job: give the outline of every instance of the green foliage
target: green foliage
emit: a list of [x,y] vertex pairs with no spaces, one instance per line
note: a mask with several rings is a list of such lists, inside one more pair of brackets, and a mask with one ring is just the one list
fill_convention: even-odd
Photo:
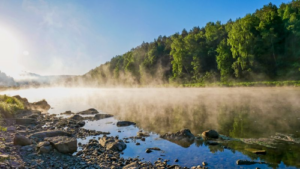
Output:
[[[88,72],[84,77],[86,82],[95,81],[99,84],[114,82],[115,83],[127,83],[146,84],[153,79],[155,81],[160,80],[171,83],[188,84],[196,84],[217,83],[218,80],[222,84],[236,84],[240,81],[251,82],[256,81],[260,84],[266,85],[260,81],[264,81],[295,80],[300,80],[300,0],[294,0],[289,3],[284,3],[278,7],[271,3],[262,7],[254,12],[234,21],[230,20],[225,24],[218,22],[208,22],[204,28],[194,27],[191,31],[184,30],[180,33],[176,33],[170,37],[160,36],[152,42],[148,43],[144,42],[139,46],[122,55],[113,58],[108,62]],[[252,85],[250,82],[246,85]]]
[[4,95],[0,95],[0,118],[3,117],[11,117],[17,110],[21,110],[25,108],[24,107],[23,103],[19,100],[17,98]]

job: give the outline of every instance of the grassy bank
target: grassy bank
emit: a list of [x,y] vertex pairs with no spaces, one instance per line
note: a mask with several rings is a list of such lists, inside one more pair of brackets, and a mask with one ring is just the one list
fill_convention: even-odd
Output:
[[0,95],[0,120],[3,117],[12,117],[17,110],[21,110],[25,108],[24,107],[23,103],[19,100],[17,98],[4,95]]

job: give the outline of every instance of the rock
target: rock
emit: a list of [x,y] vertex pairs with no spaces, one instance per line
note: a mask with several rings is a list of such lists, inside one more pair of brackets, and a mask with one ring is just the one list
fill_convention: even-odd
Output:
[[0,154],[0,161],[9,159],[9,155],[5,154]]
[[195,138],[193,134],[191,133],[189,129],[183,129],[175,133],[167,133],[163,135],[160,136],[161,138],[166,139],[170,141],[180,145],[184,147],[188,147],[193,143]]
[[65,115],[70,115],[74,114],[74,113],[70,111],[66,111],[66,112],[60,114]]
[[138,143],[137,141],[136,145],[140,145],[139,141]]
[[45,141],[44,142],[40,142],[37,146],[37,152],[41,154],[44,153],[49,153],[53,148],[51,144],[49,143],[51,142]]
[[31,140],[28,138],[22,135],[18,134],[17,133],[14,137],[13,142],[14,145],[19,145],[23,146],[30,145],[31,144]]
[[146,152],[147,153],[151,153],[153,151],[150,149],[146,149],[145,153]]
[[177,159],[175,159],[175,162],[179,162],[179,160]]
[[58,136],[56,137],[49,137],[45,138],[45,140],[50,142],[53,147],[60,152],[63,153],[67,154],[68,153],[73,153],[77,151],[77,139],[72,137],[62,136]]
[[14,126],[11,126],[7,127],[7,132],[15,132],[16,128]]
[[79,122],[76,124],[80,127],[83,127],[85,124],[85,122],[83,121]]
[[88,115],[99,114],[99,113],[96,109],[92,108],[90,108],[90,109],[76,113],[79,114],[84,115]]
[[100,138],[99,142],[101,146],[106,147],[106,149],[114,151],[124,151],[122,150],[126,149],[126,144],[121,140],[116,139],[113,137],[109,137],[105,136],[101,138]]
[[98,120],[106,118],[113,117],[113,115],[109,114],[97,114],[94,116],[94,120]]
[[53,130],[55,131],[44,131],[35,133],[30,135],[29,138],[37,138],[41,140],[42,140],[47,137],[51,137],[64,136],[71,136],[71,134],[63,131],[57,130]]
[[140,131],[138,133],[137,131],[137,136],[140,137],[146,137],[150,136],[149,133],[144,132]]
[[50,105],[48,104],[46,100],[42,100],[37,102],[31,103],[30,104],[30,109],[35,110],[46,111],[50,109]]
[[152,147],[154,148],[149,148],[150,150],[161,151],[161,149],[157,147]]
[[117,126],[120,127],[134,125],[136,125],[136,123],[128,121],[119,121],[118,123],[117,121]]
[[214,130],[206,130],[208,131],[204,131],[202,134],[203,137],[206,138],[210,138],[217,139],[219,136],[218,132]]
[[81,116],[77,114],[75,115],[74,115],[70,117],[69,118],[69,119],[76,120],[81,120],[85,119]]
[[25,118],[23,119],[15,119],[17,125],[28,125],[37,124],[36,119],[29,118]]
[[202,165],[205,166],[208,164],[206,162],[202,162]]
[[133,162],[123,167],[123,169],[136,169],[140,168],[140,166],[138,162]]

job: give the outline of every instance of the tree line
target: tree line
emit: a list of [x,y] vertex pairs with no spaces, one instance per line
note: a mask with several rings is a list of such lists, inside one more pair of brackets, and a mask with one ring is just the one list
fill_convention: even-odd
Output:
[[115,56],[108,62],[90,71],[82,77],[87,81],[93,81],[99,84],[107,83],[120,84],[128,83],[147,84],[157,81],[164,83],[174,82],[183,83],[206,83],[219,81],[223,82],[238,81],[286,80],[300,80],[300,0],[294,0],[289,3],[283,3],[278,7],[271,3],[262,7],[253,13],[237,19],[235,21],[231,20],[224,24],[219,21],[207,23],[205,27],[195,27],[188,31],[184,29],[181,33],[176,33],[168,37],[164,36],[160,36],[152,42],[144,42],[139,46],[122,55]]

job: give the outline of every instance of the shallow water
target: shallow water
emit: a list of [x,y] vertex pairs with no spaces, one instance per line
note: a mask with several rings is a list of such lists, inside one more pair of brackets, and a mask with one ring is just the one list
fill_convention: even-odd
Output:
[[[38,101],[45,98],[52,107],[48,112],[58,114],[69,110],[76,112],[91,108],[95,108],[102,113],[107,113],[115,115],[114,117],[97,121],[87,122],[84,128],[110,132],[112,136],[118,135],[121,138],[126,137],[135,136],[138,131],[142,129],[151,133],[150,137],[146,138],[145,142],[138,140],[132,140],[128,143],[123,156],[127,158],[139,156],[147,161],[153,162],[159,158],[170,160],[169,164],[178,164],[189,167],[201,164],[204,160],[208,163],[210,168],[253,168],[257,167],[264,168],[300,168],[300,147],[296,144],[285,144],[279,150],[267,149],[267,155],[258,155],[250,153],[245,149],[250,148],[256,148],[255,145],[246,145],[236,142],[229,143],[225,147],[220,145],[214,146],[206,145],[203,141],[199,140],[194,143],[181,145],[165,140],[159,138],[159,134],[163,134],[169,132],[175,132],[184,128],[189,128],[195,136],[208,129],[215,129],[220,133],[235,138],[263,138],[271,136],[278,132],[286,134],[291,134],[299,138],[300,124],[300,88],[195,88],[191,89],[185,88],[160,88],[156,89],[152,88],[126,89],[113,88],[109,89],[57,88],[48,88],[46,89],[32,89],[2,92],[1,94],[18,95],[25,97],[31,102]],[[246,166],[238,166],[234,163],[239,159],[247,160],[264,161],[270,165],[261,164]],[[133,126],[125,127],[117,127],[115,124],[118,120],[129,120],[137,123],[137,127]],[[157,151],[147,154],[145,150],[151,147],[158,147],[164,151]],[[89,138],[78,141],[85,143]],[[139,146],[135,145],[135,141],[141,143]],[[176,159],[180,159],[178,163],[173,162]]]

